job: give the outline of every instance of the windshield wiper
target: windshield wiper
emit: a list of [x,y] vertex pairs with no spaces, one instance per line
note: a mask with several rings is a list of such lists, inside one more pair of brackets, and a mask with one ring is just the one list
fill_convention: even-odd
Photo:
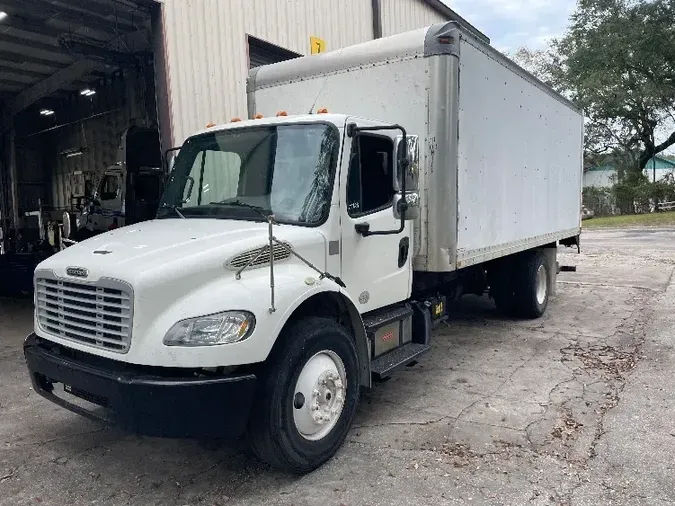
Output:
[[187,219],[179,209],[178,206],[172,205],[164,204],[159,208],[162,209],[169,209],[173,211],[182,219]]
[[240,207],[252,210],[262,217],[266,222],[272,213],[272,211],[259,206],[252,205],[237,199],[232,201],[212,202],[211,201],[210,205],[224,205],[236,207]]

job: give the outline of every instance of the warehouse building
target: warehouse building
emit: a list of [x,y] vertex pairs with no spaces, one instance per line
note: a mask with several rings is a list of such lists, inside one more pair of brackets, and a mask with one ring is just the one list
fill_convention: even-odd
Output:
[[128,170],[126,190],[136,203],[122,212],[136,221],[149,217],[159,190],[152,178],[143,179],[144,170],[163,168],[162,154],[208,123],[228,121],[233,117],[246,117],[246,78],[250,68],[304,55],[333,50],[364,41],[449,20],[468,24],[439,0],[133,0],[0,0],[0,223],[3,229],[5,251],[32,251],[50,229],[47,224],[61,221],[65,210],[74,216],[96,189],[119,205],[118,181],[107,169]]

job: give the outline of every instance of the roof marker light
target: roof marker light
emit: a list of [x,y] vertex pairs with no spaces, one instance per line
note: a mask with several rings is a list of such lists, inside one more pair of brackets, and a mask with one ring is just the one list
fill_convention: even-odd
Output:
[[275,115],[278,117],[283,117],[288,116],[287,112],[285,111],[280,111]]
[[254,119],[263,119],[263,115],[261,114],[256,114],[254,117]]
[[326,108],[320,108],[319,110],[318,108],[317,114],[326,114],[328,113],[328,109]]

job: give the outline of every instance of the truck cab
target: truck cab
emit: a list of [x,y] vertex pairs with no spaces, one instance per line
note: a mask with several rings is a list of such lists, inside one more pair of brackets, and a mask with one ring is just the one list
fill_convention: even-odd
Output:
[[94,180],[96,187],[94,194],[89,197],[77,220],[77,227],[72,238],[78,241],[84,240],[100,233],[155,218],[166,178],[160,147],[158,129],[149,127],[133,126],[124,131],[121,137],[116,162],[107,166]]
[[[282,411],[292,398],[292,432],[299,448],[312,447],[313,457],[286,455],[282,468],[310,470],[335,452],[353,416],[360,386],[371,386],[373,360],[396,348],[412,345],[412,308],[400,304],[411,296],[412,283],[409,217],[415,217],[415,166],[409,163],[408,144],[415,140],[399,127],[333,113],[244,121],[211,128],[189,138],[178,154],[155,220],[112,230],[70,247],[39,265],[35,273],[35,333],[26,340],[26,354],[36,391],[81,413],[75,401],[65,401],[55,393],[54,382],[62,382],[66,392],[114,411],[118,424],[151,435],[194,437],[232,435],[250,429],[261,455],[282,451],[262,444],[276,423],[265,422],[265,415],[248,415],[275,405]],[[381,314],[372,329],[386,328],[386,339],[369,341],[362,314],[389,306],[395,309]],[[425,333],[418,345],[399,358],[401,365],[427,350]],[[122,181],[112,170],[104,179],[99,198]],[[408,167],[408,204],[403,205],[402,167]],[[281,391],[275,387],[281,374],[286,378]],[[291,359],[298,367],[280,370]]]
[[95,192],[85,205],[77,222],[78,228],[74,236],[74,240],[83,240],[98,234],[118,228],[135,222],[127,217],[126,209],[130,207],[136,208],[135,221],[144,221],[155,217],[162,191],[165,175],[161,167],[141,167],[135,175],[135,191],[131,199],[127,191],[128,173],[121,163],[107,167],[100,178]]

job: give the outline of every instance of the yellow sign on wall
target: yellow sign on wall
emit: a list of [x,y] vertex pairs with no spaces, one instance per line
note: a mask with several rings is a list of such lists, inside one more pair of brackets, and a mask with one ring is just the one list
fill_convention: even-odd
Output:
[[326,51],[326,41],[320,38],[313,36],[310,37],[310,42],[311,54],[317,54],[322,53]]

